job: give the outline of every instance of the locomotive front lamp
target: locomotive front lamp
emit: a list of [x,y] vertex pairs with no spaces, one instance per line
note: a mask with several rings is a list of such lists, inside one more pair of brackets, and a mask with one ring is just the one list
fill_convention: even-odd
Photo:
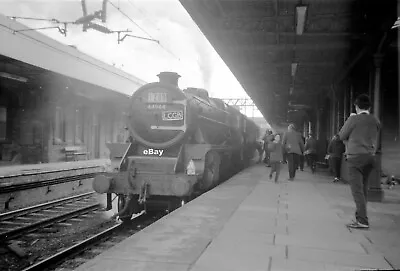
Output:
[[304,31],[305,27],[306,17],[307,10],[307,6],[297,6],[296,9],[296,34],[298,35],[302,35]]
[[194,160],[190,160],[187,166],[186,170],[186,174],[189,175],[196,175],[196,170],[195,165],[193,161]]

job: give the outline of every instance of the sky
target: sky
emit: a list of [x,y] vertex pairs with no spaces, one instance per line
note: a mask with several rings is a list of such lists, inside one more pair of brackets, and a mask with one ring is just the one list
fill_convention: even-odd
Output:
[[[81,51],[91,56],[125,71],[147,82],[158,81],[157,74],[162,71],[175,71],[181,75],[179,86],[183,88],[191,86],[207,89],[211,97],[226,98],[249,98],[245,91],[202,33],[178,0],[109,0],[107,7],[107,21],[103,24],[99,19],[94,22],[105,26],[112,30],[131,30],[129,34],[158,40],[160,43],[128,37],[118,45],[116,33],[110,34],[105,34],[91,29],[86,32],[82,32],[82,26],[70,24],[68,28],[67,38],[60,34],[57,29],[38,30],[42,33],[62,43],[75,46]],[[0,12],[7,16],[30,17],[34,18],[55,19],[69,22],[74,21],[83,15],[80,0],[0,0]],[[19,22],[33,28],[52,26],[57,24],[45,21],[17,19]],[[86,0],[88,14],[101,10],[102,0]],[[247,107],[246,114],[251,117],[254,111]],[[254,116],[261,116],[260,112],[256,109]]]

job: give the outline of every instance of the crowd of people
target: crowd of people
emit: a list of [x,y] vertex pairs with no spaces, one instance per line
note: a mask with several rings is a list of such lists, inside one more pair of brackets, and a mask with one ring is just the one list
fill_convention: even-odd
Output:
[[[341,173],[342,159],[346,159],[347,177],[356,207],[355,218],[351,223],[346,225],[351,228],[368,229],[369,225],[367,214],[368,184],[369,176],[375,166],[375,154],[378,148],[378,138],[380,130],[380,123],[378,119],[370,113],[371,105],[371,101],[367,95],[363,94],[357,97],[354,104],[356,113],[352,113],[346,121],[338,134],[334,135],[328,146],[326,158],[330,160],[330,164],[334,174],[334,178],[333,182],[339,182],[341,178]],[[263,138],[263,147],[260,154],[260,161],[265,154],[264,163],[271,168],[269,175],[270,180],[275,173],[274,181],[278,182],[281,168],[281,164],[288,164],[289,176],[288,180],[293,181],[296,175],[297,169],[304,170],[304,160],[312,170],[310,171],[315,174],[317,158],[317,141],[310,133],[306,140],[296,128],[294,124],[290,124],[287,131],[283,135],[267,130]]]
[[281,164],[288,164],[289,172],[289,180],[292,181],[295,177],[297,169],[299,169],[303,172],[305,161],[310,168],[312,172],[315,173],[316,167],[317,147],[317,143],[312,134],[308,135],[307,139],[302,136],[296,129],[295,124],[290,124],[288,127],[288,131],[282,134],[278,133],[274,134],[271,130],[267,130],[263,138],[263,153],[260,154],[260,158],[265,155],[263,161],[267,167],[271,167],[270,179],[272,178],[272,174],[275,173],[275,181],[277,182],[279,175]]
[[[260,150],[260,158],[259,163],[263,162],[267,167],[271,167],[273,171],[282,164],[288,164],[289,170],[289,180],[293,180],[297,169],[304,171],[304,165],[309,166],[312,173],[315,173],[317,162],[317,142],[312,133],[305,139],[296,129],[295,124],[290,124],[286,133],[274,133],[270,130],[267,130],[262,140],[263,147]],[[327,152],[325,159],[329,161],[330,170],[333,174],[333,182],[336,183],[342,181],[341,176],[341,168],[343,156],[345,152],[345,146],[338,134],[335,134],[328,145]]]

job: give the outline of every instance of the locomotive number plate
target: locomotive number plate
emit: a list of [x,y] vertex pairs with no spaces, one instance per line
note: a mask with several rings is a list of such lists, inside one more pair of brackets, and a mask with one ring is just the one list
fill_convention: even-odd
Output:
[[153,92],[149,92],[148,95],[148,102],[151,103],[166,103],[167,101],[167,93],[162,93],[156,92],[158,93]]
[[183,111],[163,111],[162,114],[162,120],[166,121],[183,120]]

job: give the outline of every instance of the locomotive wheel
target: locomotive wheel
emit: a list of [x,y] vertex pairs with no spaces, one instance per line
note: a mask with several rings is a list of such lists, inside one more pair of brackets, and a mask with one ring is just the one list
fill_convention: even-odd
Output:
[[220,178],[220,168],[221,160],[219,154],[215,152],[208,152],[206,156],[205,162],[205,166],[202,181],[202,188],[203,190],[207,190],[211,188],[215,185],[216,185]]
[[[133,214],[138,212],[139,210],[139,205],[135,197],[134,196],[130,202],[129,203],[129,199],[128,195],[118,195],[118,203],[117,205],[118,209],[118,213],[122,212],[120,216],[121,221],[126,222],[130,221]],[[126,205],[129,204],[129,206]]]

